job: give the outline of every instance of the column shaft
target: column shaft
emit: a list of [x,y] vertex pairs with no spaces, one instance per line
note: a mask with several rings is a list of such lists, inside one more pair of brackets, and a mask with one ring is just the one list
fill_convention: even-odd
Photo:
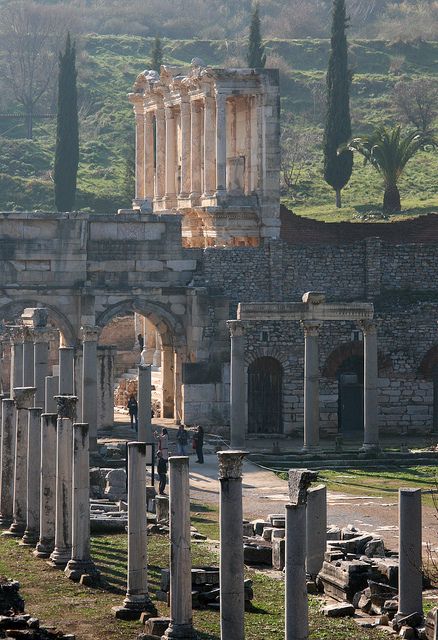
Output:
[[166,107],[165,110],[166,136],[166,148],[165,175],[165,191],[166,207],[170,207],[176,205],[176,123],[172,107]]
[[306,451],[318,450],[319,446],[319,361],[318,338],[320,324],[316,322],[303,322],[305,341],[304,383],[304,443],[303,450]]
[[59,347],[59,395],[74,395],[74,347]]
[[145,199],[152,200],[154,196],[154,158],[155,154],[154,147],[154,128],[153,115],[150,111],[145,113],[144,120],[144,137],[145,159],[145,174],[144,178],[145,184]]
[[80,581],[83,575],[87,575],[92,580],[98,580],[99,574],[90,555],[90,512],[89,501],[90,491],[89,468],[89,425],[77,423],[73,425],[73,468],[72,472],[73,480],[72,509],[72,550],[71,557],[65,569],[66,576],[74,581]]
[[245,446],[246,424],[246,396],[245,363],[244,357],[245,351],[245,338],[243,325],[238,321],[230,321],[228,324],[231,335],[231,358],[230,381],[230,433],[231,447],[236,448]]
[[302,504],[294,505],[286,504],[286,539],[285,562],[285,640],[307,640],[308,634],[308,603],[305,566],[306,552],[306,505]]
[[153,440],[152,436],[151,413],[151,365],[140,365],[138,368],[138,440],[141,442],[146,442],[151,443]]
[[13,510],[14,484],[14,467],[15,445],[16,419],[16,409],[14,399],[3,399],[2,404],[1,441],[0,485],[0,524],[4,526],[10,526],[12,522]]
[[25,337],[23,343],[23,387],[29,387],[34,386],[34,346],[32,337],[26,331]]
[[210,197],[214,194],[216,181],[215,174],[215,168],[216,164],[215,159],[216,150],[215,117],[215,99],[211,97],[205,97],[204,100],[204,190],[203,197]]
[[11,342],[11,359],[10,382],[10,397],[13,398],[13,392],[14,388],[23,386],[23,342]]
[[174,353],[172,348],[168,346],[164,346],[161,351],[162,390],[162,401],[161,405],[162,409],[162,417],[167,418],[173,418],[174,402],[174,373],[173,369],[174,365]]
[[226,171],[227,149],[227,137],[226,114],[226,94],[218,93],[216,97],[216,195],[222,195],[226,193],[227,184],[226,183]]
[[35,401],[35,406],[40,407],[45,409],[45,379],[48,374],[49,339],[48,335],[46,330],[42,335],[38,335],[37,330],[35,330],[34,357],[34,383],[36,388]]
[[45,412],[49,414],[56,413],[57,409],[57,404],[55,398],[59,392],[59,376],[46,376],[45,381]]
[[314,579],[321,569],[323,564],[327,541],[327,491],[325,485],[319,485],[319,486],[308,489],[307,496],[306,527],[307,534],[306,537],[307,544],[306,559],[306,572]]
[[422,602],[422,522],[421,489],[399,489],[399,582],[398,586],[399,600],[399,607],[396,618],[401,618],[416,613],[422,614],[423,609]]
[[34,555],[45,558],[49,557],[54,548],[55,534],[56,485],[56,452],[57,430],[57,414],[53,413],[41,415],[41,472],[40,495],[40,523],[39,540],[34,551]]
[[244,640],[244,577],[242,489],[242,482],[241,471],[244,452],[238,451],[218,452],[219,464],[220,496],[220,624],[221,640],[227,640],[231,638],[235,640]]
[[246,115],[245,160],[245,194],[250,195],[252,191],[252,168],[251,170],[252,157],[252,96],[248,96],[245,100],[246,104]]
[[136,181],[135,196],[136,199],[144,199],[145,195],[145,151],[144,147],[145,127],[144,117],[141,106],[139,106],[135,116],[136,128],[136,143],[135,166],[135,183]]
[[35,545],[39,537],[40,519],[40,500],[41,448],[41,420],[42,408],[29,408],[28,431],[28,447],[27,480],[27,497],[26,528],[22,540],[22,544],[31,545]]
[[375,324],[371,322],[367,323],[361,323],[363,331],[364,353],[364,440],[363,449],[368,450],[378,449],[379,443],[378,409],[377,394],[378,363],[377,342],[377,334]]
[[181,174],[180,197],[188,198],[191,190],[191,111],[189,102],[184,99],[181,103]]
[[98,328],[89,326],[91,327],[82,327],[83,349],[82,390],[82,422],[89,425],[89,430],[90,450],[94,452],[97,448],[97,348]]
[[193,101],[190,103],[191,109],[191,168],[190,172],[191,182],[191,191],[190,196],[193,200],[199,198],[201,191],[201,106],[199,101]]
[[156,113],[156,165],[155,188],[155,199],[163,199],[165,192],[165,174],[166,154],[165,149],[166,139],[165,116],[163,107],[158,107]]
[[189,465],[189,457],[181,456],[169,457],[170,531],[170,613],[171,622],[163,637],[164,640],[168,638],[189,639],[193,638],[192,615],[191,555],[190,508]]

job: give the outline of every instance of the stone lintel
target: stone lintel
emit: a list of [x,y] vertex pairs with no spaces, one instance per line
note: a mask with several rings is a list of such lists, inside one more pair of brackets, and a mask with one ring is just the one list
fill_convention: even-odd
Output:
[[217,453],[219,462],[219,479],[240,479],[242,476],[242,466],[244,457],[249,453],[247,451],[239,450],[230,450],[226,451],[221,451]]
[[372,303],[360,303],[356,302],[346,303],[333,303],[307,304],[302,302],[280,303],[241,303],[238,305],[237,316],[238,320],[267,321],[304,321],[308,320],[323,321],[336,321],[349,320],[353,321],[372,320],[374,313],[374,308]]
[[289,498],[292,505],[303,505],[307,504],[307,492],[312,482],[317,480],[318,474],[317,472],[306,469],[290,469],[288,474],[289,478],[288,484],[289,486]]

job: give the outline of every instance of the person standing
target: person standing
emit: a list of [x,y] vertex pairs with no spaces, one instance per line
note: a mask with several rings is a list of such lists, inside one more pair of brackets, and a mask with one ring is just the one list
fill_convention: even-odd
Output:
[[188,442],[188,435],[183,424],[181,424],[178,429],[176,437],[177,449],[177,455],[186,456],[187,454],[186,450]]
[[162,456],[160,450],[157,453],[157,471],[159,478],[159,495],[164,495],[167,482],[167,461]]
[[158,441],[158,450],[161,454],[162,458],[167,462],[169,453],[168,444],[168,432],[167,428],[163,427],[162,430],[161,435],[158,435],[156,431],[154,434],[155,437]]
[[137,430],[138,428],[138,404],[135,397],[132,393],[127,404],[128,412],[129,410],[131,428]]
[[197,456],[196,462],[203,464],[204,462],[203,452],[204,436],[204,431],[202,426],[198,425],[194,434],[193,439],[194,448],[196,452]]

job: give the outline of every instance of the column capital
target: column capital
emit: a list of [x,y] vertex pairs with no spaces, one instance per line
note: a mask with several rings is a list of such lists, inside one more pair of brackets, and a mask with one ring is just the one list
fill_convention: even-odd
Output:
[[74,420],[76,416],[76,404],[78,400],[77,396],[70,395],[58,395],[53,397],[57,401],[58,417],[61,418],[68,418]]
[[32,327],[27,326],[23,326],[22,328],[22,332],[23,342],[33,342],[34,340],[34,331]]
[[247,451],[239,450],[230,450],[226,451],[221,451],[217,453],[219,464],[219,479],[238,479],[242,477],[242,466],[244,457],[249,453]]
[[164,110],[165,118],[166,120],[173,119],[174,117],[174,110],[173,106],[167,105],[165,105]]
[[98,339],[101,331],[101,327],[90,325],[83,325],[80,330],[80,335],[82,342],[96,342]]
[[358,325],[361,329],[365,336],[366,335],[376,335],[377,333],[377,329],[376,324],[374,320],[367,319],[363,319],[358,321]]
[[322,322],[313,320],[301,320],[300,323],[303,329],[305,337],[318,337],[320,330],[322,326]]
[[226,322],[230,333],[231,338],[240,337],[244,336],[245,334],[245,326],[243,322],[239,320],[230,320]]
[[12,344],[21,343],[23,339],[23,327],[19,326],[15,326],[10,328],[9,329],[9,335],[10,343]]
[[36,391],[36,387],[19,387],[13,389],[13,398],[15,402],[17,409],[28,409],[32,407],[34,402],[34,396]]
[[34,328],[33,333],[34,343],[46,343],[55,338],[56,333],[56,329],[46,328]]

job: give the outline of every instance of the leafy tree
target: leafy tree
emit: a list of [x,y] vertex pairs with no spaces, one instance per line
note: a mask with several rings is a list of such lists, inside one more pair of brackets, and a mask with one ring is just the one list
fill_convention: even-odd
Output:
[[154,42],[151,55],[150,68],[160,73],[160,69],[163,62],[163,55],[162,44],[160,38],[156,35]]
[[434,121],[438,114],[438,86],[436,82],[423,78],[419,78],[409,82],[403,81],[398,82],[394,88],[393,95],[397,111],[403,120],[417,129],[424,131],[430,131]]
[[75,202],[77,175],[79,159],[79,140],[76,77],[77,79],[75,43],[71,43],[70,33],[66,40],[65,51],[59,55],[58,96],[57,131],[54,170],[55,204],[58,211],[72,211]]
[[257,2],[254,8],[251,20],[248,44],[247,62],[249,68],[264,68],[266,63],[266,55],[264,51],[264,45],[262,44],[261,31],[261,23],[259,13],[259,6]]
[[[437,146],[437,141],[432,134],[416,130],[416,131],[403,133],[399,125],[390,130],[381,125],[371,135],[354,138],[345,147],[350,150],[359,152],[364,158],[364,164],[369,162],[382,176],[385,188],[384,192],[383,209],[388,212],[397,212],[401,210],[400,194],[397,183],[404,170],[407,163],[420,150],[427,146]],[[344,152],[341,148],[340,153]]]
[[337,150],[351,138],[351,125],[349,101],[349,95],[351,80],[351,74],[348,68],[348,55],[346,33],[347,24],[345,0],[333,0],[331,42],[331,48],[329,58],[327,77],[327,108],[323,143],[324,161],[324,179],[336,191],[336,207],[341,208],[341,190],[348,182],[352,174],[353,162],[353,155],[346,147],[340,154]]

